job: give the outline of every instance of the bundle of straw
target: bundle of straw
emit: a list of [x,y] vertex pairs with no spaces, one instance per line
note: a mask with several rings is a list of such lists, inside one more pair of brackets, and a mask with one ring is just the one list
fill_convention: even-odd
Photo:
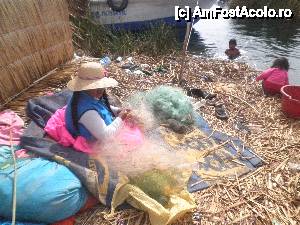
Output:
[[1,52],[0,57],[0,74],[1,78],[0,89],[0,104],[4,103],[7,99],[28,86],[34,81],[61,64],[72,58],[73,54],[72,40],[72,36],[69,24],[68,15],[68,9],[65,0],[51,0],[47,1],[39,0],[29,0],[25,1],[19,0],[5,0],[0,2],[0,48]]

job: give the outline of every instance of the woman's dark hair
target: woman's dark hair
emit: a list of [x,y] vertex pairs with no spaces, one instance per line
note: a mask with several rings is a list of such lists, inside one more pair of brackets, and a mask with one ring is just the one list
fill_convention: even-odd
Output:
[[72,100],[71,101],[71,105],[72,119],[73,125],[75,129],[75,130],[79,130],[78,123],[78,113],[77,113],[78,111],[77,106],[78,108],[79,93],[81,92],[77,91],[74,91],[76,92],[73,92]]
[[110,112],[113,116],[114,118],[115,116],[115,115],[112,110],[110,106],[109,99],[108,101],[108,96],[106,92],[105,90],[102,97],[104,101],[104,103]]
[[230,39],[229,44],[237,45],[237,43],[236,39]]
[[288,59],[284,57],[279,57],[281,58],[278,58],[274,61],[272,66],[270,67],[273,68],[277,68],[282,69],[288,71],[289,69],[289,64]]

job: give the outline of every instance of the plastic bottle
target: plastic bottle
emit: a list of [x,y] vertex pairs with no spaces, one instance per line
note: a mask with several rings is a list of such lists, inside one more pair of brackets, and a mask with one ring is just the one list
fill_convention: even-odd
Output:
[[116,61],[119,63],[124,59],[121,57],[117,57]]
[[100,62],[104,68],[108,67],[111,63],[111,59],[107,56],[105,57],[100,59]]

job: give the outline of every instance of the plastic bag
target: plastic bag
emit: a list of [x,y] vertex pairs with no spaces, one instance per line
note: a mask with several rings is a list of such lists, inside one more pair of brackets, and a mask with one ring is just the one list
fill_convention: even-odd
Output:
[[[41,158],[28,158],[26,159],[18,159],[17,164],[17,201],[16,216],[18,221],[27,221],[47,223],[52,223],[69,217],[77,213],[85,204],[87,197],[87,193],[80,181],[67,167]],[[6,146],[2,146],[0,149],[0,216],[9,220],[11,218],[12,210],[12,199],[14,175],[13,162],[10,147]]]

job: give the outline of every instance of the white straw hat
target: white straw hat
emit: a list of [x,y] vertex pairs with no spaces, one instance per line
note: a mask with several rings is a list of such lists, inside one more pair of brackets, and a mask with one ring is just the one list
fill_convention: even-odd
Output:
[[104,88],[114,87],[118,85],[118,83],[115,79],[106,77],[106,71],[100,63],[94,62],[89,62],[81,65],[76,75],[72,80],[68,82],[67,87],[72,91],[78,91],[95,89]]

